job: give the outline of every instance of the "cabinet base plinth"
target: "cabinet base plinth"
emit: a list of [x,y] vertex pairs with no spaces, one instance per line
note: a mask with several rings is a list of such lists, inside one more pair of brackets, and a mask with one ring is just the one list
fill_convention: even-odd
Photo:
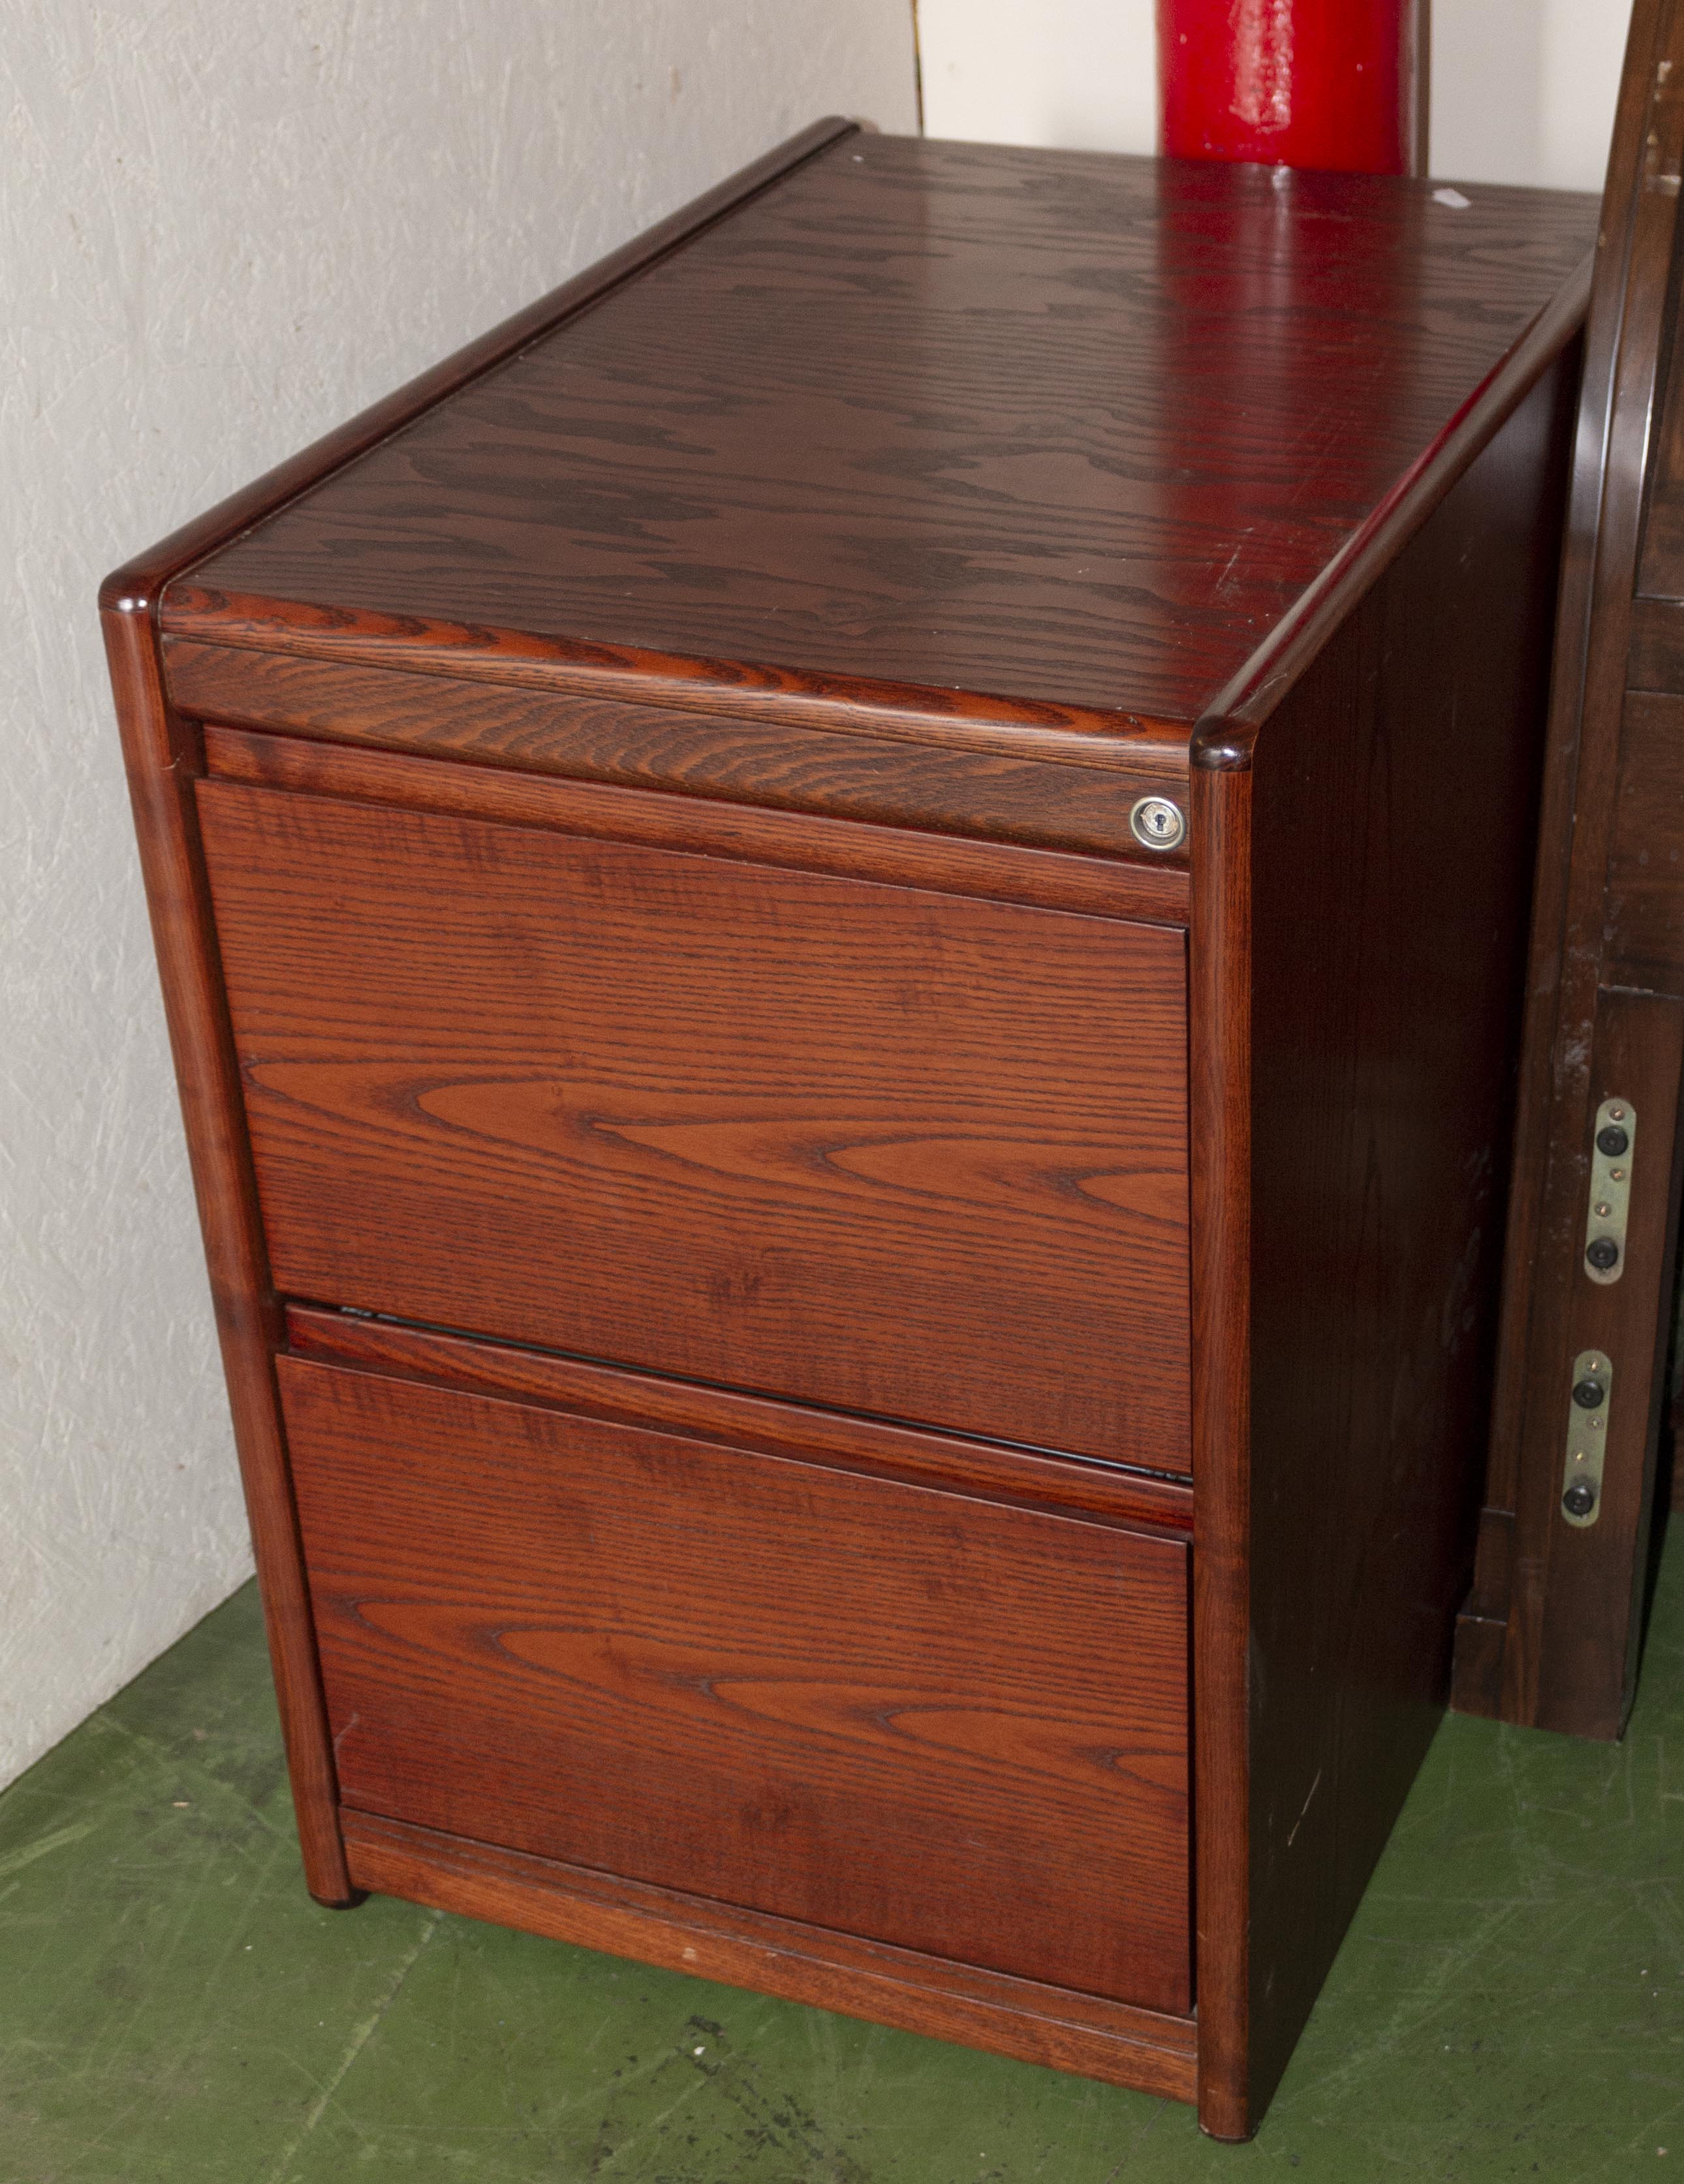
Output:
[[1196,2099],[1196,2023],[906,1951],[346,1809],[342,1818],[351,1877],[360,1887],[653,1964],[1190,2103]]

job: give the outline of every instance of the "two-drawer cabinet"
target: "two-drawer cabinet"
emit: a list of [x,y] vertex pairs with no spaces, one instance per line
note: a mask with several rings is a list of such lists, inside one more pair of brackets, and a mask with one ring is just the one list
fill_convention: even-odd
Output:
[[329,1903],[384,1891],[1191,2100],[1218,2136],[1250,2131],[1289,2053],[1437,1719],[1479,1495],[1550,616],[1592,205],[1498,189],[1445,206],[1422,184],[905,142],[822,124],[109,580],[102,597],[312,1892]]

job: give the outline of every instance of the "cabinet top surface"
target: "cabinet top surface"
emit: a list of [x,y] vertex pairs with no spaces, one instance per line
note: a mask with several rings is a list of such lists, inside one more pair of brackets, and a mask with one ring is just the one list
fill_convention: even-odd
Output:
[[165,626],[211,632],[236,596],[674,657],[1066,706],[1174,723],[1193,722],[1328,560],[1434,442],[1595,242],[1593,198],[1470,184],[1465,209],[1436,202],[1432,183],[853,136],[844,139],[502,366],[467,386],[192,570],[164,598]]

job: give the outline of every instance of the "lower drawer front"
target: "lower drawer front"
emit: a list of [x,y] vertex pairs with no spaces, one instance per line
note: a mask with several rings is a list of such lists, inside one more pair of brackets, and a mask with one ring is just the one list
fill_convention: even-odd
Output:
[[435,1386],[286,1357],[279,1368],[343,1798],[349,1807],[1021,1975],[1172,2012],[1190,2007],[1186,1548],[1090,1522]]

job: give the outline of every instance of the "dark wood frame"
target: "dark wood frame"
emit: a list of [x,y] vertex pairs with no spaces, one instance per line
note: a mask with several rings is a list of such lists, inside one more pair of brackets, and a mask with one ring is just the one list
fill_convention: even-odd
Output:
[[[1635,1691],[1670,1320],[1678,1188],[1679,981],[1662,967],[1625,961],[1609,857],[1620,800],[1641,790],[1621,744],[1628,688],[1684,688],[1653,636],[1678,610],[1635,598],[1673,301],[1680,155],[1684,147],[1684,13],[1670,0],[1637,0],[1620,86],[1590,318],[1555,649],[1548,761],[1541,821],[1499,1364],[1475,1584],[1458,1622],[1453,1702],[1461,1711],[1603,1738],[1620,1735]],[[1620,1093],[1639,1104],[1641,1152],[1626,1266],[1617,1285],[1592,1285],[1583,1268],[1591,1125],[1601,1100]],[[1577,1529],[1562,1517],[1563,1456],[1572,1357],[1597,1344],[1614,1360],[1618,1385],[1601,1507],[1594,1525]]]
[[[1343,674],[1341,647],[1390,644],[1388,616],[1421,598],[1421,570],[1511,479],[1516,445],[1537,500],[1518,559],[1493,555],[1489,586],[1515,590],[1517,638],[1547,615],[1557,443],[1575,373],[1590,268],[1567,286],[1268,638],[1200,724],[1191,750],[1191,857],[1132,863],[1101,820],[1023,821],[994,883],[978,843],[956,859],[934,838],[901,833],[894,857],[923,859],[923,883],[1069,905],[1103,887],[1127,914],[1191,927],[1194,1144],[1195,1557],[1197,2013],[1186,2020],[1093,2003],[862,1944],[340,1813],[275,1383],[275,1354],[328,1337],[277,1299],[266,1262],[192,794],[204,772],[301,782],[324,764],[323,727],[307,675],[320,657],[360,676],[370,721],[434,670],[440,751],[449,749],[449,700],[470,690],[700,711],[772,731],[791,723],[960,757],[1008,749],[1012,709],[993,704],[984,728],[884,686],[733,683],[618,656],[587,660],[488,631],[488,656],[466,659],[449,635],[339,616],[195,593],[193,565],[471,380],[509,358],[849,132],[823,122],[115,574],[100,594],[292,1766],[308,1885],[321,1903],[347,1905],[371,1886],[1187,2098],[1217,2137],[1249,2136],[1280,2075],[1436,1719],[1448,1664],[1428,1659],[1395,1713],[1347,1730],[1332,1694],[1299,1714],[1286,1741],[1353,1782],[1407,1715],[1370,1793],[1317,1808],[1294,1864],[1281,1866],[1318,1795],[1273,1757],[1282,1716],[1253,1680],[1250,1635],[1307,1577],[1292,1546],[1285,1497],[1327,1493],[1329,1450],[1308,1459],[1257,1424],[1258,1249],[1280,1250],[1280,1212],[1257,1188],[1258,1163],[1277,1154],[1284,1119],[1256,1075],[1280,1008],[1276,956],[1252,928],[1255,880],[1291,890],[1274,772],[1313,733],[1347,801],[1322,814],[1330,830],[1360,806],[1360,755],[1373,720],[1333,703],[1317,677]],[[566,783],[463,766],[482,802],[605,816],[632,781],[727,796],[720,783],[666,777],[608,736],[602,754],[574,747]],[[1023,755],[1057,770],[1104,767],[1145,787],[1188,781],[1185,729],[1144,721],[1098,755],[1089,723],[1023,706]],[[869,857],[870,819],[841,770],[836,788],[802,814],[733,813],[726,801],[666,816],[821,863],[844,816],[854,872]],[[1464,1527],[1450,1507],[1398,1585],[1438,1596],[1465,1579]],[[1526,755],[1539,705],[1514,647],[1505,751]],[[1422,1456],[1453,1502],[1475,1425],[1464,1418],[1458,1440]],[[1163,1484],[1135,1521],[1186,1524],[1186,1490]],[[430,795],[430,760],[383,754],[371,763]],[[1402,1595],[1381,1585],[1359,1605],[1364,1629],[1382,1630]],[[1509,868],[1530,829],[1524,810],[1503,820],[1496,863]],[[1385,885],[1430,884],[1438,870],[1398,864]],[[1493,855],[1464,824],[1445,854]],[[1335,918],[1352,903],[1335,892],[1307,907]],[[1073,850],[1107,858],[1102,881]],[[351,774],[365,757],[331,752]],[[1464,1377],[1480,1390],[1483,1352]]]

